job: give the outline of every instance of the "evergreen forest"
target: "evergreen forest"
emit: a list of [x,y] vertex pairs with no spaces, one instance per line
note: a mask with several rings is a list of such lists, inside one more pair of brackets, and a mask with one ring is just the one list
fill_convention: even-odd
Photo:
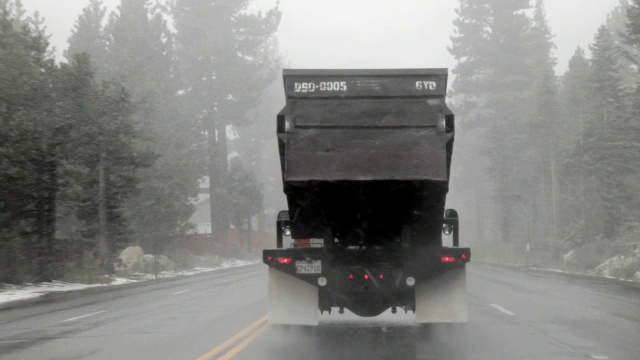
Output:
[[[177,249],[176,241],[194,228],[190,220],[204,178],[208,183],[211,232],[218,233],[233,228],[271,229],[272,208],[283,204],[273,119],[282,102],[280,75],[282,67],[276,35],[282,14],[278,6],[264,11],[249,11],[251,0],[206,1],[196,0],[122,0],[116,11],[109,12],[101,0],[90,0],[77,19],[62,59],[55,59],[43,17],[27,13],[19,0],[0,0],[0,284],[58,280],[76,273],[110,274],[120,250],[135,244],[154,254],[170,254]],[[621,0],[594,34],[589,48],[577,47],[564,72],[558,73],[553,30],[549,24],[543,0],[459,0],[448,50],[455,60],[450,69],[449,102],[457,121],[449,204],[461,212],[462,242],[472,247],[476,259],[530,266],[549,267],[626,278],[640,277],[640,0]],[[613,258],[625,262],[623,267],[601,268]]]
[[117,10],[109,13],[101,0],[90,0],[76,21],[61,62],[55,62],[43,18],[27,14],[20,1],[0,0],[0,243],[0,284],[57,280],[71,274],[110,274],[120,250],[134,244],[153,254],[169,254],[176,249],[176,241],[195,226],[189,222],[203,180],[208,178],[213,232],[224,232],[233,226],[244,227],[264,211],[263,184],[254,171],[263,160],[255,148],[268,136],[250,126],[259,120],[256,110],[265,106],[261,100],[262,92],[275,81],[280,67],[274,35],[281,17],[277,7],[261,12],[248,11],[249,0],[235,0],[222,3],[193,0],[162,1],[122,0]]
[[[522,265],[553,267],[582,272],[599,272],[603,275],[630,278],[639,276],[638,246],[640,242],[640,49],[640,0],[622,0],[597,30],[588,49],[577,47],[563,74],[556,73],[554,34],[548,22],[543,0],[461,0],[457,9],[449,51],[456,58],[452,97],[458,121],[452,194],[467,217],[465,236],[474,239],[476,254],[485,259]],[[626,264],[613,272],[599,266],[609,259],[617,259]]]

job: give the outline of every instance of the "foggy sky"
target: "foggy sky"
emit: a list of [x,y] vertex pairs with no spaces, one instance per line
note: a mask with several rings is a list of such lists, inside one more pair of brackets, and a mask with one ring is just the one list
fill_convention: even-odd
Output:
[[[283,17],[278,33],[281,52],[284,56],[285,66],[299,68],[353,68],[454,67],[455,62],[446,49],[450,44],[457,1],[448,0],[279,0]],[[596,0],[587,2],[583,0],[546,0],[547,13],[555,38],[559,75],[563,72],[569,59],[578,45],[587,50],[597,28],[604,23],[607,13],[617,5],[620,0]],[[29,12],[38,10],[45,17],[52,44],[57,48],[57,59],[62,59],[61,53],[67,46],[67,41],[77,17],[90,0],[65,0],[63,5],[61,0],[22,0]],[[275,5],[276,0],[257,0],[257,6],[266,8]],[[104,0],[109,9],[115,9],[120,0]]]

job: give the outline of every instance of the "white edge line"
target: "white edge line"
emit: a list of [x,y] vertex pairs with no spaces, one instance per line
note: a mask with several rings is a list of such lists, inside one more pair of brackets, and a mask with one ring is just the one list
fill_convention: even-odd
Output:
[[84,318],[107,312],[105,311],[107,310],[103,310],[101,311],[100,311],[84,315],[72,318],[67,319],[62,321],[60,321],[60,323],[73,321]]
[[178,295],[186,293],[192,290],[183,290],[185,291],[182,291],[178,292],[172,294],[174,295]]
[[591,358],[597,360],[609,360],[609,357],[608,356],[600,355],[591,355]]
[[508,315],[512,316],[516,315],[514,313],[498,305],[494,304],[490,304],[490,306],[503,313]]

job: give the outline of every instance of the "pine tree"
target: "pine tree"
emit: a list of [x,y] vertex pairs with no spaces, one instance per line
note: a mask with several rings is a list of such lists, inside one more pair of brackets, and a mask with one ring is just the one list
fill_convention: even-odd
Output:
[[64,55],[68,62],[72,62],[75,55],[85,53],[89,55],[95,67],[94,71],[98,74],[98,78],[103,79],[105,78],[107,70],[104,65],[107,57],[107,40],[105,36],[103,22],[107,11],[103,4],[102,0],[90,0],[89,5],[83,9],[82,14],[78,17],[68,41],[69,47],[65,50]]
[[461,0],[454,23],[454,33],[451,37],[452,46],[448,49],[458,63],[451,71],[455,78],[452,84],[452,101],[457,123],[456,146],[457,157],[453,164],[452,174],[461,174],[450,179],[451,193],[447,202],[454,203],[466,215],[467,225],[475,230],[479,241],[483,241],[485,232],[484,225],[489,222],[481,204],[485,204],[491,200],[491,196],[485,195],[492,192],[493,178],[486,171],[486,161],[470,154],[478,154],[479,150],[486,146],[486,136],[484,122],[492,115],[485,107],[488,97],[487,80],[493,70],[489,61],[489,40],[491,33],[491,14],[488,0],[478,1]]
[[51,114],[55,102],[49,90],[55,74],[55,65],[50,55],[48,40],[45,34],[42,19],[36,14],[32,17],[26,17],[20,2],[0,1],[0,122],[4,125],[0,137],[0,208],[0,281],[15,282],[26,277],[45,280],[52,278],[54,270],[50,264],[54,256],[55,232],[55,198],[58,191],[56,177],[57,165],[56,148],[59,123]]
[[640,129],[640,70],[637,69],[640,64],[640,0],[630,0],[630,3],[626,9],[626,35],[624,38],[624,43],[631,48],[626,54],[632,53],[634,55],[628,57],[635,66],[636,78],[636,83],[632,92],[631,101],[630,126],[634,129]]
[[240,229],[246,226],[249,233],[247,241],[250,241],[250,232],[252,229],[251,219],[261,211],[263,206],[263,198],[262,189],[256,178],[255,174],[244,166],[239,158],[235,158],[230,161],[229,178],[230,191],[228,200],[231,205],[231,221],[235,228]]
[[225,231],[229,225],[229,204],[225,204],[224,194],[228,192],[227,175],[228,133],[230,126],[241,126],[247,122],[245,115],[246,110],[255,107],[261,92],[273,80],[275,73],[272,38],[280,20],[280,14],[277,8],[265,13],[251,13],[247,11],[249,0],[231,0],[220,2],[197,0],[176,0],[171,10],[176,30],[176,45],[179,68],[179,76],[183,81],[182,88],[185,92],[184,98],[192,112],[189,116],[200,124],[202,132],[207,134],[208,160],[208,172],[210,183],[211,224],[214,232]]
[[629,139],[624,143],[629,152],[633,152],[637,155],[629,160],[635,171],[631,171],[627,178],[627,183],[631,185],[631,193],[635,195],[630,200],[628,205],[624,210],[627,220],[628,231],[638,230],[638,226],[633,225],[633,219],[640,217],[640,185],[640,156],[640,145],[637,140],[640,136],[640,71],[638,66],[640,65],[640,1],[636,0],[630,0],[630,4],[626,11],[627,21],[625,44],[631,48],[630,52],[632,53],[631,60],[634,66],[636,83],[631,92],[630,101],[630,109],[628,115],[628,126],[625,132]]
[[[626,35],[625,40],[626,44],[635,48],[635,51],[640,51],[640,0],[629,0],[630,2],[625,8],[624,6],[626,18],[626,30],[625,28]],[[634,62],[638,63],[639,59],[634,59]]]
[[568,64],[568,68],[562,78],[562,90],[561,94],[562,112],[562,119],[557,129],[563,136],[558,139],[559,150],[561,155],[560,166],[561,208],[559,223],[564,224],[562,236],[567,242],[569,247],[584,240],[585,212],[587,208],[584,175],[585,168],[583,162],[585,127],[588,115],[591,92],[589,91],[591,70],[589,61],[586,57],[585,52],[582,48],[578,47]]
[[127,211],[137,243],[155,253],[169,249],[175,238],[186,230],[187,222],[194,210],[190,200],[198,191],[198,178],[202,176],[202,169],[193,146],[202,140],[194,124],[185,123],[177,97],[178,90],[174,72],[173,36],[169,30],[161,12],[145,0],[123,0],[117,12],[112,15],[105,31],[108,40],[108,66],[111,78],[123,83],[130,92],[137,106],[135,114],[138,123],[146,136],[137,146],[154,152],[157,158],[153,166],[138,173],[139,191],[128,202]]
[[256,177],[260,179],[264,200],[264,207],[258,215],[258,227],[260,231],[265,231],[267,218],[275,218],[279,211],[286,208],[285,198],[282,194],[282,177],[279,166],[273,166],[279,163],[279,158],[277,140],[273,133],[275,114],[279,112],[284,101],[284,95],[282,91],[282,80],[273,82],[265,91],[258,106],[246,115],[258,119],[250,125],[238,129],[238,138],[231,145],[231,150],[238,153],[247,169],[252,169]]
[[484,154],[489,162],[489,177],[493,187],[493,197],[485,200],[496,202],[498,228],[504,241],[511,241],[513,232],[522,221],[522,216],[530,211],[529,201],[520,190],[526,187],[529,162],[524,159],[522,149],[528,142],[525,129],[535,106],[531,100],[534,92],[531,82],[534,75],[531,57],[531,19],[525,14],[529,7],[528,1],[498,0],[488,0],[479,2],[463,1],[458,11],[459,17],[456,21],[457,32],[450,52],[460,61],[453,72],[461,77],[453,83],[455,95],[462,105],[457,114],[463,118],[473,119],[474,124],[484,136],[485,143],[481,145]]
[[154,101],[160,102],[168,96],[172,66],[172,37],[162,14],[151,6],[149,0],[121,0],[118,11],[111,14],[109,21],[104,31],[104,35],[107,40],[107,50],[109,55],[102,65],[109,69],[109,78],[122,84],[149,109],[153,109],[156,105]]
[[606,239],[613,239],[619,234],[625,200],[628,196],[626,187],[621,180],[624,173],[634,163],[629,163],[629,153],[617,144],[624,140],[626,119],[623,99],[623,88],[620,76],[618,55],[613,37],[604,24],[599,29],[591,46],[592,58],[590,82],[591,101],[588,115],[584,130],[584,159],[586,192],[590,196],[586,199],[590,206],[586,215],[586,236],[591,239],[602,237]]
[[130,146],[138,134],[131,121],[131,108],[128,96],[119,85],[96,82],[88,55],[76,56],[70,64],[56,65],[51,55],[43,21],[39,16],[25,17],[19,2],[1,0],[0,5],[0,121],[4,125],[0,137],[0,264],[0,281],[49,280],[61,275],[67,267],[58,260],[71,257],[76,238],[80,239],[79,255],[84,254],[84,249],[98,250],[103,271],[112,267],[112,251],[117,242],[124,240],[127,228],[122,219],[122,204],[137,184],[131,175],[146,162],[143,153]]
[[77,55],[72,63],[63,67],[66,84],[63,89],[67,97],[73,100],[66,105],[73,131],[65,143],[67,155],[67,171],[71,187],[64,195],[65,200],[75,207],[75,217],[82,222],[77,234],[84,239],[84,247],[96,253],[101,270],[112,271],[115,250],[130,241],[127,221],[123,214],[125,202],[137,188],[136,170],[150,165],[149,154],[139,150],[135,145],[140,135],[132,118],[133,109],[129,96],[122,86],[114,83],[96,81],[88,55]]
[[634,64],[640,60],[640,52],[628,43],[628,37],[627,32],[628,20],[626,15],[629,4],[629,0],[619,0],[618,6],[611,11],[607,16],[606,25],[614,40],[616,50],[619,54],[619,68],[622,81],[622,85],[626,91],[631,91],[635,88],[635,84],[640,80]]
[[533,235],[542,238],[556,237],[558,228],[557,219],[559,215],[558,163],[558,132],[559,112],[557,100],[557,81],[554,68],[557,60],[551,54],[556,45],[552,42],[553,37],[547,19],[543,0],[537,0],[535,4],[531,34],[531,55],[534,78],[534,109],[527,132],[530,134],[529,152],[527,161],[530,165],[527,178],[529,182],[527,187],[537,189],[535,198],[531,200],[532,204],[530,223],[533,230]]
[[452,87],[456,97],[456,106],[464,115],[461,125],[474,119],[481,113],[482,106],[486,101],[486,79],[490,74],[492,67],[488,62],[488,56],[491,22],[491,14],[488,0],[475,1],[469,0],[461,0],[459,8],[455,10],[458,17],[454,21],[454,34],[451,38],[452,44],[449,51],[457,61],[457,65],[452,71],[455,77]]

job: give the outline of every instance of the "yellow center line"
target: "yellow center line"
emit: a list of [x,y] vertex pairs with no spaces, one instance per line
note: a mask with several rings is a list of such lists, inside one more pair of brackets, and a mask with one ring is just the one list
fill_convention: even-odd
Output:
[[260,328],[250,336],[224,354],[216,360],[230,360],[241,351],[245,348],[265,331],[271,328],[270,324]]
[[265,324],[267,320],[267,314],[261,318],[236,334],[232,337],[227,340],[207,353],[198,358],[198,360],[208,360],[224,350],[231,346],[240,339],[244,337],[248,334],[253,331],[257,328]]

